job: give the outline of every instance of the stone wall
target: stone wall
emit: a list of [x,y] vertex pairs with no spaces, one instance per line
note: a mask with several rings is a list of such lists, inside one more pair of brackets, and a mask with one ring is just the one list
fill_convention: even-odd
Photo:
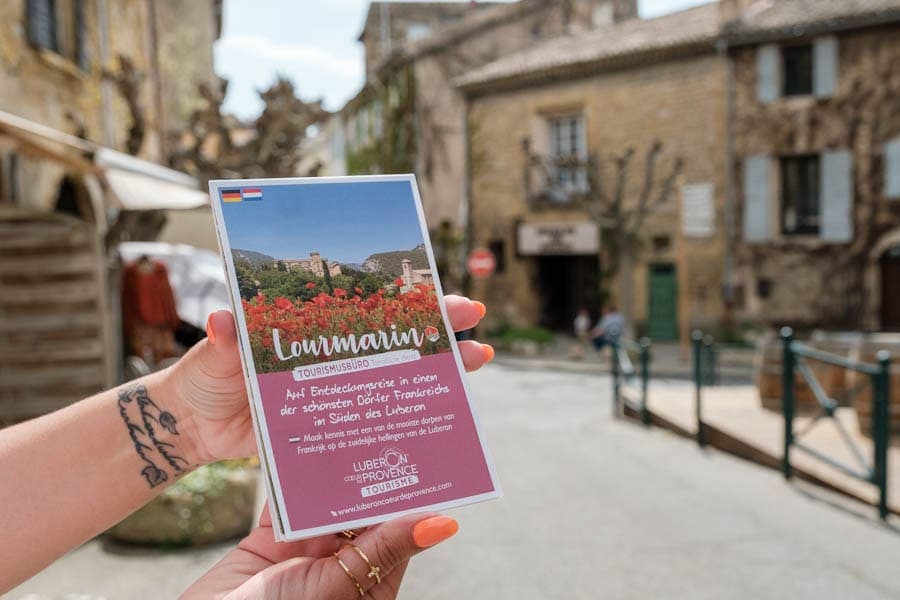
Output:
[[[79,67],[73,60],[49,51],[36,49],[29,44],[26,31],[25,0],[17,0],[0,4],[0,108],[7,111],[69,133],[77,133],[81,127],[87,138],[100,144],[104,142],[101,94],[102,72],[104,68],[114,70],[118,65],[112,61],[107,65],[100,64],[100,47],[94,3],[87,3],[86,23],[89,64],[86,70]],[[149,80],[143,87],[141,99],[151,117],[153,108],[152,95],[153,72],[148,56],[148,12],[146,2],[108,1],[110,29],[109,40],[109,56],[113,58],[120,54],[127,56]],[[123,144],[129,122],[128,107],[113,93],[113,139]],[[143,152],[152,157],[156,149],[150,144],[146,144]]]
[[221,83],[214,70],[213,46],[220,34],[217,11],[221,0],[156,0],[158,24],[159,65],[164,118],[163,126],[169,137],[176,137],[186,130],[190,114],[206,105],[198,92],[198,85],[204,85],[216,90]]

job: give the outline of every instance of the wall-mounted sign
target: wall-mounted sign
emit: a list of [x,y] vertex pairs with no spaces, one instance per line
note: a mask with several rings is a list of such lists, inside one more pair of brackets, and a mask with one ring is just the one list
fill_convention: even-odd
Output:
[[487,249],[480,248],[472,251],[467,258],[467,270],[474,278],[486,278],[492,275],[496,268],[496,259],[491,251]]
[[571,223],[523,223],[518,226],[518,237],[517,244],[519,255],[583,255],[596,254],[599,250],[599,231],[596,224],[585,222],[573,222]]
[[715,226],[714,195],[714,187],[712,183],[701,183],[682,186],[682,229],[685,236],[694,237],[709,237],[713,235]]

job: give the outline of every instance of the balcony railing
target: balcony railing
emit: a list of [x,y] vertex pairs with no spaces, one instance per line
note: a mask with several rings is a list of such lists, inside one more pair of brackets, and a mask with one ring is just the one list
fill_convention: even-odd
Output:
[[565,206],[573,204],[589,192],[589,162],[587,158],[576,156],[549,156],[529,155],[527,163],[525,176],[526,186],[526,192],[529,203],[539,206]]

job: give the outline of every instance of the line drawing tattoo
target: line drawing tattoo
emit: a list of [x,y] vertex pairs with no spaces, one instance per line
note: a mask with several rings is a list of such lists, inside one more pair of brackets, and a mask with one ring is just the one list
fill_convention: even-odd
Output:
[[[173,470],[175,475],[180,475],[189,464],[185,459],[172,453],[173,445],[158,439],[157,433],[150,422],[155,422],[172,435],[179,435],[176,418],[170,413],[161,409],[149,396],[145,385],[137,384],[120,389],[118,395],[119,412],[126,426],[136,452],[146,465],[140,473],[152,488],[168,480],[168,473],[154,462],[151,456],[154,448]],[[129,416],[127,407],[133,403],[137,405],[143,425],[137,424]]]
[[[159,453],[174,470],[178,474],[182,473],[184,469],[179,463],[179,461],[188,467],[188,461],[179,456],[170,453],[170,449],[175,447],[171,444],[159,440],[151,423],[152,420],[162,427],[172,435],[179,435],[176,418],[170,413],[161,409],[149,396],[144,385],[136,385],[134,389],[134,396],[138,404],[146,432]],[[152,415],[151,410],[156,410],[156,416]]]

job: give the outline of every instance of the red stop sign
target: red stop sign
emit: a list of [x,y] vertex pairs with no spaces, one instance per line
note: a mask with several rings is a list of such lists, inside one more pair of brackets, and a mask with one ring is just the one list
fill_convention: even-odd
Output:
[[496,266],[496,259],[491,251],[483,248],[473,250],[469,255],[467,261],[467,268],[470,274],[476,278],[486,278],[494,273]]

